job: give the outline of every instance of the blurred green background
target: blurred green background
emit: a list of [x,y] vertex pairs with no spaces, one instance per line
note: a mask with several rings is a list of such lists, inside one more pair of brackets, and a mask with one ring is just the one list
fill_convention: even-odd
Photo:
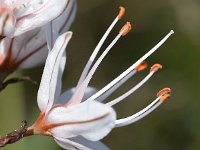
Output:
[[[194,0],[128,0],[124,1],[106,0],[101,0],[97,1],[91,0],[78,0],[78,10],[76,19],[71,29],[74,33],[73,37],[67,49],[68,56],[66,68],[63,81],[63,91],[71,87],[75,86],[84,66],[97,43],[118,12],[119,5],[125,6],[127,11],[126,15],[115,28],[105,44],[103,50],[115,36],[123,24],[127,21],[131,21],[133,25],[133,30],[125,37],[120,40],[99,67],[92,80],[90,85],[100,89],[110,81],[116,77],[151,48],[172,29],[176,32],[160,49],[147,60],[149,64],[160,63],[163,65],[163,69],[156,74],[149,82],[132,95],[115,107],[119,118],[128,116],[142,109],[154,99],[157,91],[165,87],[171,87],[173,91],[172,97],[147,117],[140,121],[126,127],[115,129],[102,141],[113,150],[120,150],[124,149],[131,150],[161,150],[200,150],[200,94],[199,90],[200,76],[200,41],[200,16],[200,0]],[[34,122],[39,112],[37,105],[36,99],[38,87],[27,83],[22,83],[8,86],[0,95],[0,135],[3,135],[20,126],[22,120],[26,119],[30,125]],[[33,136],[24,139],[2,149],[9,150],[61,150],[53,140],[47,137]],[[120,95],[129,89],[143,78],[149,72],[147,70],[140,73],[128,82],[108,99],[109,100]],[[39,82],[41,77],[43,66],[12,74],[12,76],[29,75],[34,79]]]

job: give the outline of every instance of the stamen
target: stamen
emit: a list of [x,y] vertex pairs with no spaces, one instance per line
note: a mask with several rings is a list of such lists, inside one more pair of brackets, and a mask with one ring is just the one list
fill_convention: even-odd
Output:
[[156,108],[162,103],[158,97],[157,99],[156,99],[150,104],[146,107],[140,111],[128,117],[121,119],[116,120],[116,127],[120,127],[128,125],[133,123],[141,119],[151,112]]
[[146,59],[152,54],[166,41],[174,32],[172,29],[161,41],[148,52],[135,63],[124,72],[121,76],[126,76],[126,74],[127,74],[131,71]]
[[170,88],[164,88],[164,89],[158,92],[157,96],[158,96],[152,103],[142,110],[135,114],[133,114],[133,115],[126,118],[121,119],[117,120],[116,121],[116,127],[120,127],[128,125],[133,123],[143,118],[149,114],[159,106],[163,103],[163,101],[170,97],[171,96],[167,93],[172,91],[170,89]]
[[[143,69],[141,68],[145,69],[144,65],[145,66],[147,66],[147,63],[143,62],[137,67],[135,68],[139,68],[136,70],[136,69],[135,69],[127,74],[121,78],[119,78],[121,75],[116,78],[112,81],[99,91],[93,95],[89,98],[88,97],[87,101],[93,100],[102,101],[104,100],[109,96],[115,91],[124,83],[130,78],[138,72],[139,71],[136,71],[140,68],[141,71]],[[144,66],[142,67],[138,67],[140,66]]]
[[122,19],[122,18],[125,14],[125,8],[121,6],[119,7],[120,11],[118,15],[118,19]]
[[155,72],[151,71],[144,79],[131,89],[130,90],[119,97],[113,100],[108,103],[107,104],[107,105],[112,106],[118,103],[133,93],[143,85],[152,77]]
[[130,22],[127,22],[122,28],[119,33],[123,36],[127,35],[130,31],[132,29],[131,24]]
[[142,71],[148,67],[148,63],[145,61],[142,62],[142,63],[138,65],[135,69],[137,72]]
[[151,67],[150,72],[154,71],[153,72],[159,71],[157,70],[162,69],[162,65],[158,64],[155,64]]
[[120,11],[118,15],[114,20],[105,33],[97,45],[89,59],[82,73],[77,85],[78,87],[81,84],[87,75],[88,72],[91,66],[99,51],[105,41],[109,34],[112,30],[116,24],[119,20],[120,19],[124,16],[125,12],[125,8],[124,7],[120,7]]
[[131,72],[139,65],[154,52],[170,37],[170,35],[174,33],[172,29],[162,40],[147,53],[142,57],[135,63],[131,66],[125,71],[110,83],[101,90],[88,99],[89,100],[93,100],[100,96],[101,95],[111,87],[114,85],[129,74]]
[[102,102],[103,101],[113,93],[120,87],[129,79],[134,76],[137,72],[138,71],[134,70],[133,71],[129,73],[129,74],[119,81],[118,82],[114,84],[114,82],[111,82],[99,91],[93,95],[88,99],[86,100],[94,100]]
[[81,86],[78,86],[74,94],[71,99],[68,103],[67,105],[71,104],[75,104],[80,103],[84,95],[86,89],[92,77],[99,65],[107,54],[115,44],[120,38],[123,35],[119,34],[116,37],[106,49],[98,59],[91,69],[88,74],[85,78],[85,80],[79,85]]

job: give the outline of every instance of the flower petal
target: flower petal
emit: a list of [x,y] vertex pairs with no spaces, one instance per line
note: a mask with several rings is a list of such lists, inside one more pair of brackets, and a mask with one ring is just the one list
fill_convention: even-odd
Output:
[[37,96],[38,105],[41,111],[43,112],[47,111],[52,107],[54,100],[55,96],[56,88],[58,77],[60,65],[60,63],[62,63],[61,59],[63,56],[63,54],[65,51],[66,46],[71,38],[72,34],[72,32],[68,32],[62,35],[56,40],[53,50],[49,52],[44,69],[40,85],[38,92],[38,98]]
[[[29,2],[31,0],[5,0],[3,1],[4,5],[6,5],[8,7],[12,7],[13,8],[21,5]],[[1,3],[0,2],[0,4],[1,4]]]
[[35,1],[30,1],[30,3],[28,3],[26,7],[22,7],[15,10],[15,16],[17,20],[15,28],[16,28],[15,31],[14,37],[15,36],[19,35],[25,32],[42,26],[59,16],[64,10],[66,6],[69,2],[69,0],[33,0]]
[[66,149],[75,148],[81,150],[88,150],[86,149],[95,150],[111,150],[101,142],[99,141],[90,141],[80,136],[76,137],[70,139],[56,138],[55,139],[55,140],[58,144],[59,145],[63,148]]
[[80,144],[76,142],[72,141],[68,139],[60,138],[56,138],[54,139],[57,144],[64,149],[69,150],[93,150]]
[[85,146],[92,149],[93,150],[110,150],[108,147],[101,142],[99,141],[91,141],[84,138],[80,136],[72,138],[69,140],[76,142]]
[[0,36],[9,36],[13,34],[15,30],[15,21],[13,16],[11,12],[9,11],[11,10],[9,10],[5,8],[5,9],[0,7]]
[[[17,54],[15,57],[15,59],[18,64],[18,69],[23,69],[32,67],[44,62],[45,61],[48,54],[44,32],[45,31],[42,27],[41,29],[36,29],[37,32],[34,33],[33,31],[30,31],[23,34],[15,38],[16,43],[20,43],[18,42],[19,40],[22,41],[23,39],[23,44],[24,44],[22,48],[15,52]],[[31,33],[31,35],[26,35]],[[14,53],[14,50],[13,51]]]
[[84,101],[86,102],[80,103],[81,104],[65,107],[57,107],[52,109],[46,117],[47,117],[47,122],[50,126],[51,127],[51,131],[54,137],[69,138],[71,138],[77,136],[82,136],[87,139],[92,141],[96,141],[101,139],[109,133],[115,125],[116,116],[115,112],[111,107],[107,106],[106,105],[95,101],[89,101],[91,102]]
[[53,49],[52,48],[58,36],[69,30],[70,27],[75,17],[76,11],[76,0],[69,0],[69,1],[66,6],[65,9],[61,15],[46,25],[46,35],[48,47],[49,49]]
[[1,58],[1,71],[6,71],[6,70],[11,72],[17,69],[23,69],[32,67],[42,62],[46,59],[47,55],[47,49],[46,44],[45,37],[42,31],[38,29],[37,29],[30,31],[23,34],[19,36],[13,38],[9,38],[7,37],[1,40],[0,43],[0,56],[5,58]]
[[[67,90],[61,95],[57,101],[54,102],[57,104],[66,104],[70,99],[74,93],[76,88],[74,88],[76,87],[72,88],[68,90]],[[83,100],[83,101],[87,99],[98,91],[96,88],[91,87],[87,87],[87,88],[84,95]]]
[[66,52],[64,52],[62,57],[61,58],[60,62],[58,75],[57,80],[56,88],[55,95],[54,104],[56,100],[58,100],[61,94],[62,84],[62,76],[65,68],[66,58]]

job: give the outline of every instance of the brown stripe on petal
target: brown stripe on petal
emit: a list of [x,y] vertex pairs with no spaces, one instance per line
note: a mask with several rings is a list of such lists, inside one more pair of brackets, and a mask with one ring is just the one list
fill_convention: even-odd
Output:
[[19,60],[17,59],[16,58],[20,52],[20,51],[18,52],[16,57],[14,59],[13,56],[13,46],[14,40],[16,38],[13,38],[12,40],[11,38],[10,44],[7,50],[4,50],[8,53],[5,54],[5,56],[0,65],[0,71],[8,73],[10,73],[17,69],[19,66],[20,65],[29,58],[36,53],[41,50],[46,46],[46,42],[45,42],[39,47],[28,54]]
[[17,67],[23,63],[23,62],[36,53],[42,49],[46,46],[46,42],[43,44],[38,48],[34,50],[30,53],[21,59],[19,59],[21,60],[16,63],[16,67]]
[[[60,33],[64,28],[70,18],[71,15],[74,9],[75,5],[75,1],[73,1],[72,8],[70,11],[68,16],[64,23],[59,30]],[[70,2],[70,0],[67,2],[69,3],[67,3],[65,8],[63,12],[61,13],[64,13],[64,12],[67,8]],[[63,14],[61,14],[61,15],[62,15]]]
[[[21,53],[22,49],[21,47],[20,51],[19,49],[14,59],[17,63],[18,59],[18,58]],[[38,32],[34,34],[30,37],[26,43],[29,43],[33,38],[34,40],[34,37],[41,31],[38,31]],[[42,43],[41,45],[43,45]],[[34,50],[33,49],[33,51],[34,51]]]
[[15,39],[11,39],[10,44],[11,45],[9,45],[7,50],[4,51],[8,53],[5,54],[5,57],[0,66],[0,71],[6,71],[8,73],[12,72],[15,68],[16,67],[11,65],[12,63],[11,64],[12,60],[12,54],[13,40]]
[[4,39],[5,37],[6,36],[1,36],[0,34],[0,40]]
[[70,122],[61,123],[49,124],[42,127],[42,130],[47,131],[53,128],[55,128],[61,126],[70,125],[74,125],[88,123],[95,121],[101,120],[102,119],[106,117],[111,113],[109,112],[108,112],[104,114],[95,118],[90,119],[82,121]]
[[[65,44],[67,40],[67,35],[65,35],[65,38],[63,43],[56,57],[56,59],[53,65],[53,70],[52,70],[50,79],[49,86],[49,88],[52,80],[53,74],[53,73],[55,66],[56,63],[59,55],[61,51],[61,50]],[[51,98],[48,98],[48,102],[47,105],[49,103],[49,99]],[[50,89],[48,89],[49,91],[50,94]]]

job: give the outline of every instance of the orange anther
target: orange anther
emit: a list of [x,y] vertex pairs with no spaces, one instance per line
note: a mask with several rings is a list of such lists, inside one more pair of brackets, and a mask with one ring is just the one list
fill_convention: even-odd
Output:
[[119,8],[120,10],[118,15],[118,19],[121,19],[125,14],[125,8],[121,6]]
[[119,33],[123,35],[121,36],[124,36],[129,33],[132,27],[131,26],[130,22],[127,22],[122,28]]
[[145,61],[144,61],[138,65],[135,69],[137,72],[141,71],[147,68],[148,66],[147,62]]
[[161,96],[160,99],[162,101],[164,101],[170,97],[170,94],[165,94]]
[[164,88],[157,93],[157,97],[159,97],[163,95],[167,94],[171,92],[171,89],[169,88]]
[[157,70],[162,69],[162,65],[158,64],[155,64],[151,67],[150,72],[154,71],[153,72],[159,71]]

